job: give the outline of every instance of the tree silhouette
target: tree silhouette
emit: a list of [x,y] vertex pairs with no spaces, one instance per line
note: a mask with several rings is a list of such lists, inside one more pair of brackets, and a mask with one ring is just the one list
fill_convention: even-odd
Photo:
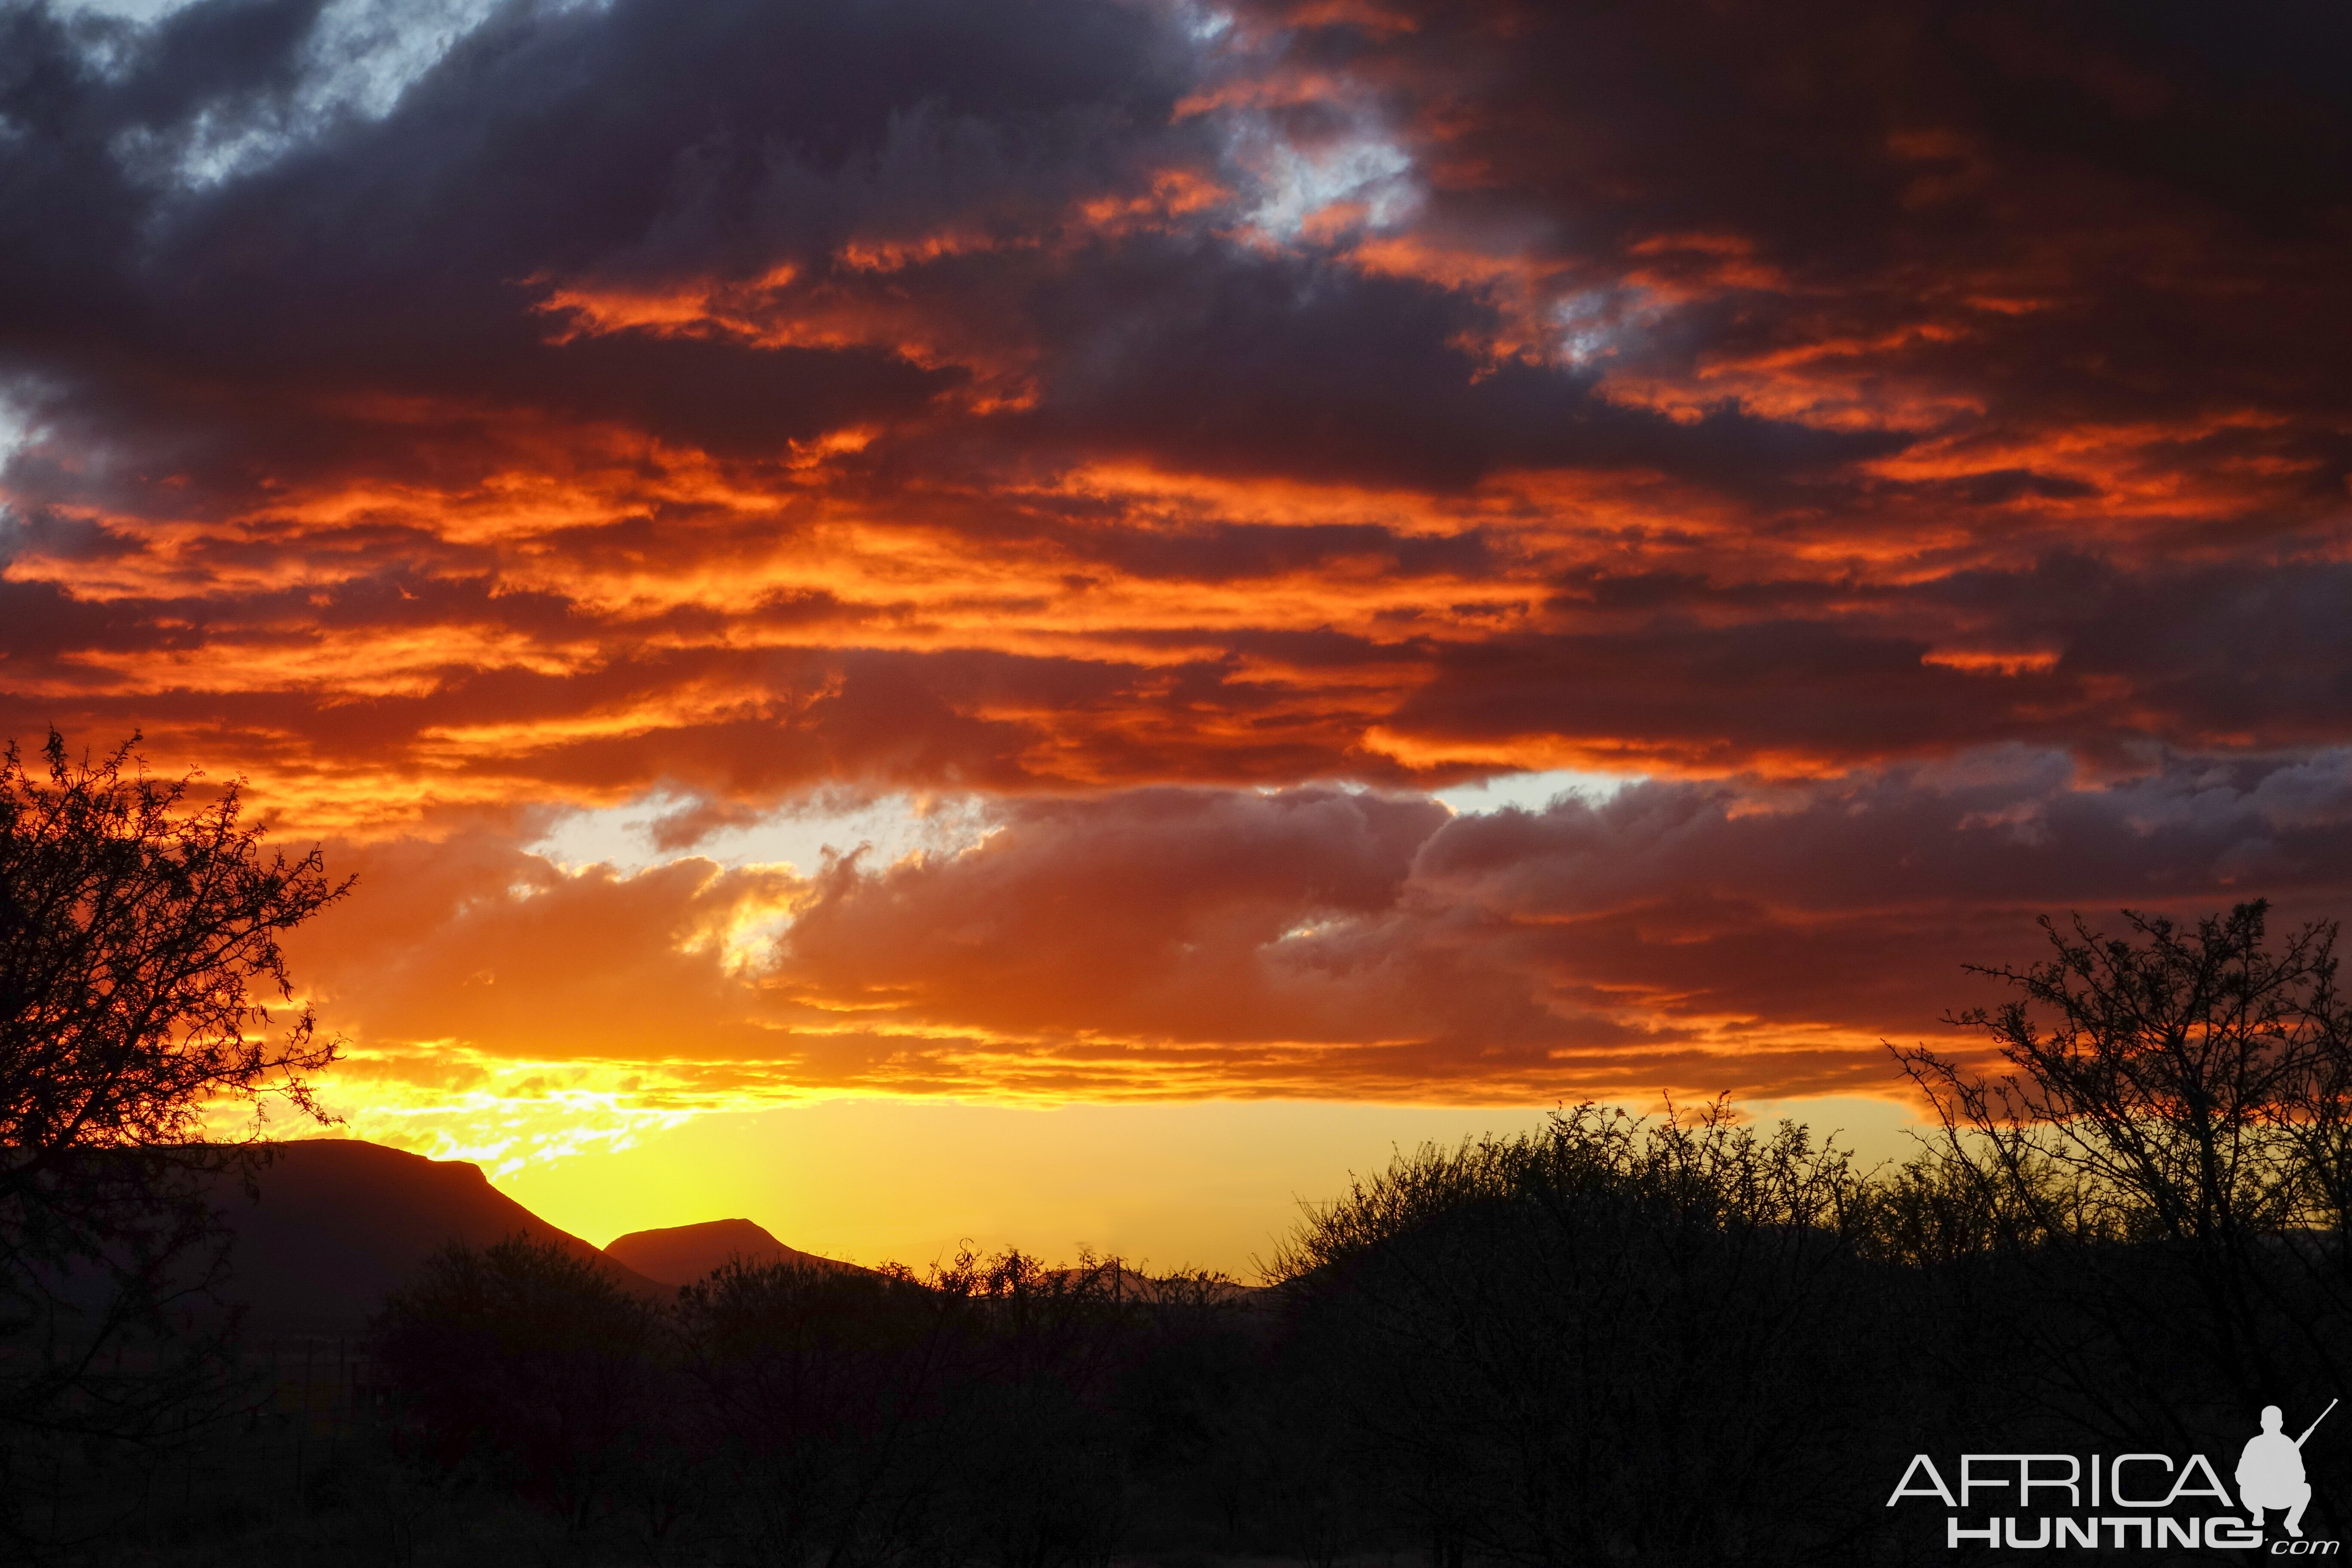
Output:
[[263,827],[247,823],[235,783],[202,805],[191,800],[195,775],[164,783],[145,776],[129,742],[95,760],[74,760],[55,731],[32,768],[12,742],[0,759],[0,1423],[90,1430],[135,1429],[169,1400],[171,1358],[154,1343],[129,1360],[104,1355],[129,1338],[163,1336],[173,1307],[213,1281],[219,1265],[208,1198],[214,1179],[263,1157],[257,1132],[230,1142],[207,1139],[206,1112],[221,1103],[282,1096],[299,1115],[322,1120],[309,1079],[335,1058],[306,1007],[273,1039],[267,994],[293,995],[278,937],[344,895],[351,884],[329,880],[317,850],[295,859],[262,851]]
[[2159,1443],[2243,1429],[2261,1407],[2303,1389],[2339,1387],[2352,1366],[2352,1008],[2337,987],[2334,922],[2312,922],[2269,944],[2266,904],[2256,900],[2189,924],[2126,910],[2127,935],[2042,921],[2051,956],[2026,968],[1981,968],[2015,993],[2003,1005],[1957,1013],[1950,1021],[1984,1033],[2003,1069],[1992,1077],[1924,1047],[1896,1054],[1942,1116],[1944,1135],[1929,1161],[1949,1212],[1969,1214],[2016,1284],[2004,1333],[2039,1377],[2038,1401],[2101,1441]]

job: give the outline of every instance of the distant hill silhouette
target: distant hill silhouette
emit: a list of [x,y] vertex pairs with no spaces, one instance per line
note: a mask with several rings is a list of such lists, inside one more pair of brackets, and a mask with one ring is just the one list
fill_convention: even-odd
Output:
[[226,1298],[247,1304],[249,1326],[262,1332],[352,1332],[362,1328],[388,1291],[406,1282],[427,1258],[453,1239],[481,1247],[518,1233],[602,1261],[624,1285],[648,1297],[668,1299],[670,1289],[550,1224],[492,1187],[478,1164],[438,1161],[356,1140],[321,1139],[279,1144],[270,1166],[257,1173],[259,1198],[249,1199],[236,1182],[226,1182],[217,1202],[235,1239]]
[[757,1263],[786,1262],[831,1270],[864,1272],[855,1265],[810,1255],[785,1246],[759,1226],[746,1219],[735,1218],[629,1233],[608,1244],[605,1254],[643,1276],[675,1287],[697,1282],[735,1257]]

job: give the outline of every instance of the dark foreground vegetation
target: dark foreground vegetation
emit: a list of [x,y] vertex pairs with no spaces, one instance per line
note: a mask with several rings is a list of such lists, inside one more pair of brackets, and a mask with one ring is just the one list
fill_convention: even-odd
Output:
[[[2352,1346],[2345,1198],[2352,1190],[2352,1044],[2321,930],[2267,951],[2259,906],[2185,931],[2153,921],[2112,943],[2055,931],[2049,963],[2011,975],[2018,1005],[1981,1016],[2010,1071],[1987,1080],[1925,1054],[1906,1060],[1952,1118],[1951,1135],[1898,1169],[1864,1173],[1800,1129],[1740,1126],[1720,1106],[1643,1121],[1587,1105],[1556,1114],[1539,1133],[1412,1153],[1307,1217],[1255,1291],[1204,1276],[1143,1277],[1108,1261],[1049,1270],[1015,1253],[912,1273],[732,1265],[665,1302],[635,1296],[592,1260],[525,1240],[442,1253],[383,1313],[361,1372],[275,1369],[271,1400],[185,1439],[215,1457],[178,1500],[73,1491],[71,1475],[197,1475],[160,1444],[47,1452],[68,1500],[43,1491],[38,1443],[15,1448],[18,1541],[60,1560],[197,1562],[952,1563],[1012,1568],[1251,1557],[1554,1563],[1884,1563],[1947,1559],[1940,1518],[1888,1510],[1885,1501],[1913,1453],[2205,1451],[2226,1468],[2265,1403],[2317,1410]],[[2352,1441],[2310,1443],[2313,1537],[2339,1536]],[[268,1451],[241,1493],[219,1456]],[[331,1452],[317,1436],[317,1410],[337,1410]]]
[[[228,1156],[183,1141],[195,1099],[291,1085],[330,1056],[299,1020],[280,1047],[258,1047],[243,976],[283,982],[272,935],[337,893],[310,861],[262,863],[228,803],[182,831],[104,765],[77,773],[53,746],[49,787],[7,760],[0,970],[0,1556],[30,1562],[184,1564],[612,1563],[1027,1568],[1269,1558],[1307,1563],[1874,1564],[1949,1560],[1940,1521],[1885,1506],[1912,1454],[2203,1452],[2228,1465],[2269,1403],[2303,1420],[2339,1392],[2352,1340],[2352,1028],[2325,924],[2269,942],[2260,903],[2185,927],[2136,916],[2119,938],[2053,926],[2043,963],[2008,972],[2009,1005],[1958,1017],[1985,1041],[1984,1064],[1900,1054],[1946,1127],[1906,1164],[1868,1172],[1801,1129],[1741,1126],[1722,1104],[1643,1121],[1590,1105],[1560,1111],[1537,1134],[1415,1152],[1304,1218],[1255,1290],[1202,1275],[1143,1278],[1114,1262],[963,1258],[923,1274],[734,1265],[667,1300],[639,1294],[593,1258],[522,1239],[444,1252],[386,1304],[365,1343],[247,1342],[202,1306],[221,1275],[188,1183]],[[2352,1487],[2352,1415],[2306,1446],[2312,1537],[2340,1537]],[[105,922],[200,967],[202,1008],[171,1023],[171,966],[144,973]],[[108,900],[134,876],[180,902],[167,930]],[[160,1001],[122,1025],[143,973]]]

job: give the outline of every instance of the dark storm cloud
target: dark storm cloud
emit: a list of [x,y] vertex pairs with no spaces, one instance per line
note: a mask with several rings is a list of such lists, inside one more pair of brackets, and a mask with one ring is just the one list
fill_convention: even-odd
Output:
[[[1736,490],[1767,477],[1815,472],[1900,449],[1904,438],[1884,432],[1842,434],[1755,417],[1726,400],[1689,424],[1612,403],[1599,393],[1599,374],[1509,360],[1488,363],[1475,349],[1502,330],[1496,310],[1463,292],[1415,279],[1366,278],[1335,263],[1277,263],[1213,251],[1156,258],[1165,269],[1103,299],[1077,302],[1087,318],[1068,322],[1066,363],[1052,367],[1041,426],[1080,448],[1144,456],[1204,471],[1448,490],[1466,487],[1500,468],[1655,468]],[[1087,287],[1109,290],[1123,268],[1108,268]]]
[[[707,273],[823,253],[876,208],[958,215],[961,167],[927,170],[898,144],[911,115],[1011,144],[1030,173],[1070,185],[1118,169],[1120,130],[1160,126],[1181,83],[1174,47],[1141,10],[1087,5],[617,6],[601,11],[508,6],[460,44],[379,121],[341,119],[257,169],[191,189],[128,148],[189,132],[196,116],[248,113],[286,90],[317,8],[205,0],[131,45],[129,64],[106,72],[82,47],[85,33],[37,6],[10,6],[0,90],[5,191],[0,343],[87,444],[128,435],[168,450],[173,435],[231,450],[220,462],[270,473],[308,453],[318,467],[364,460],[352,447],[411,433],[354,417],[335,400],[428,396],[575,419],[612,419],[713,451],[768,450],[843,423],[912,413],[959,375],[907,364],[887,349],[772,350],[632,335],[562,342],[537,305],[546,277],[593,268],[659,275],[666,258]],[[772,190],[782,171],[814,167],[835,182],[830,209]],[[693,210],[713,189],[737,194],[718,216]]]
[[1724,629],[1669,621],[1622,633],[1494,639],[1446,650],[1434,679],[1406,700],[1391,722],[1410,733],[1446,741],[1500,740],[1530,735],[1643,736],[1670,754],[1699,766],[1717,765],[1777,744],[1806,755],[1893,753],[1977,744],[2014,727],[2013,702],[2049,701],[2053,685],[2046,677],[2028,677],[2026,692],[1979,695],[1984,679],[1921,662],[1927,647],[1916,639],[1861,634],[1818,621],[1766,620]]
[[2340,742],[2352,700],[2352,569],[2339,563],[2214,562],[2130,572],[2084,554],[2057,554],[2016,572],[1965,571],[1900,587],[1794,581],[1718,590],[1696,577],[1580,575],[1560,600],[1611,626],[1587,633],[1502,633],[1432,648],[1430,677],[1386,721],[1392,729],[1436,742],[1491,742],[1528,736],[1645,737],[1634,753],[1706,769],[1775,752],[1822,759],[1949,752],[2006,738],[2032,738],[2108,757],[2160,736],[2179,746],[2229,748],[2258,734],[2282,745]]
[[51,657],[59,652],[98,648],[142,650],[194,644],[194,637],[172,637],[135,616],[111,607],[79,603],[48,583],[15,583],[0,580],[0,658],[26,661]]
[[1417,537],[1374,524],[1312,524],[1286,526],[1220,522],[1185,530],[1063,531],[1056,541],[1067,548],[1135,576],[1213,583],[1328,571],[1375,570],[1402,576],[1483,576],[1496,566],[1496,541],[1477,530],[1439,536]]
[[[2305,501],[2343,503],[2347,384],[2337,371],[2352,343],[2352,312],[2336,280],[2352,222],[2352,23],[2339,5],[2287,3],[2226,16],[2193,4],[1851,4],[1472,5],[1439,3],[1387,7],[1406,27],[1332,24],[1293,36],[1301,58],[1385,85],[1394,116],[1423,146],[1438,226],[1471,231],[1507,214],[1537,234],[1578,287],[1612,284],[1630,271],[1696,300],[1621,348],[1664,369],[1734,362],[1795,349],[1853,355],[1877,374],[1968,388],[1990,422],[2157,419],[2257,405],[2310,420],[2265,444],[2314,460]],[[1931,321],[1945,330],[1889,342],[1889,333]]]
[[[551,279],[664,288],[825,266],[845,244],[923,240],[955,224],[992,244],[1064,230],[1079,197],[1123,193],[1170,167],[1232,182],[1213,120],[1176,107],[1237,69],[1164,14],[1121,5],[502,8],[377,120],[290,121],[316,36],[316,5],[205,0],[142,32],[12,5],[7,13],[5,332],[17,363],[86,395],[55,405],[87,445],[108,434],[252,449],[220,459],[219,485],[401,444],[377,421],[336,440],[318,403],[357,395],[435,396],[628,426],[726,455],[762,453],[836,426],[915,417],[967,372],[898,363],[887,343],[802,350],[572,334],[536,309]],[[2284,7],[2239,30],[2173,8],[1837,6],[1423,7],[1411,30],[1328,26],[1291,36],[1286,65],[1350,72],[1389,92],[1399,134],[1423,139],[1433,234],[1510,214],[1583,284],[1618,285],[1629,269],[1695,294],[1614,348],[1618,362],[1675,370],[1847,341],[1871,344],[1868,369],[1990,397],[1992,420],[2191,416],[2234,400],[2315,399],[2338,412],[2347,314],[2329,279],[2347,222],[2340,16]],[[1045,381],[1029,437],[1223,471],[1454,488],[1507,467],[1647,468],[1737,489],[1767,475],[1817,473],[1902,447],[1894,431],[1811,428],[1749,412],[1725,388],[1692,420],[1667,420],[1601,393],[1601,369],[1481,358],[1497,305],[1475,288],[1355,271],[1341,256],[1276,256],[1200,229],[1055,261],[994,256],[905,282],[935,313],[1010,311],[1035,338]],[[2350,454],[2338,422],[2180,437],[2177,455],[2221,440],[2292,467],[2300,510],[2340,499]],[[285,136],[278,157],[192,190],[166,174],[199,127]],[[2082,479],[2000,468],[1954,484],[1972,502],[2081,493]],[[1967,330],[1879,342],[1929,301]],[[1723,242],[1784,283],[1727,282]]]
[[1004,807],[997,833],[973,850],[872,870],[844,863],[820,878],[786,938],[779,978],[794,994],[976,1036],[1109,1030],[1146,1050],[1206,1042],[1384,1042],[1381,1048],[1328,1063],[1329,1080],[1373,1091],[1402,1082],[1519,1082],[1581,1091],[1797,1085],[1812,1090],[1874,1082],[1886,1069],[1872,1031],[1915,1038],[1981,989],[1959,966],[2031,957],[2033,910],[2212,909],[2256,879],[2294,910],[2326,907],[2352,889],[2352,754],[2217,772],[2182,765],[2105,788],[2081,788],[2063,756],[2014,748],[1979,753],[1951,768],[1875,771],[1792,787],[1648,784],[1609,799],[1447,819],[1425,802],[1319,789],[1258,795],[1157,790]]
[[[461,43],[380,121],[339,119],[260,166],[192,190],[166,172],[197,126],[251,120],[265,133],[296,80],[316,8],[205,0],[127,46],[130,64],[102,72],[46,10],[16,6],[8,23],[19,58],[0,95],[8,123],[12,271],[0,331],[53,390],[36,404],[86,447],[118,443],[194,468],[215,489],[384,465],[423,439],[463,451],[461,435],[381,417],[382,399],[441,398],[488,417],[609,421],[720,456],[762,456],[835,426],[913,418],[967,373],[904,363],[890,343],[777,350],[743,342],[570,333],[538,308],[555,281],[662,290],[832,266],[842,246],[923,242],[958,226],[981,247],[1063,228],[1085,195],[1122,195],[1171,166],[1225,178],[1211,126],[1173,108],[1213,63],[1156,12],[1107,5],[506,8]],[[1034,419],[997,435],[1223,470],[1455,489],[1500,466],[1661,467],[1726,483],[1892,450],[1899,437],[1811,431],[1751,416],[1726,399],[1693,427],[1598,396],[1591,375],[1478,355],[1495,312],[1464,291],[1298,261],[1198,232],[1180,242],[1108,243],[1072,262],[1022,250],[894,282],[931,318],[1008,312],[1041,352],[1045,395]],[[864,309],[856,279],[835,285],[853,312]]]

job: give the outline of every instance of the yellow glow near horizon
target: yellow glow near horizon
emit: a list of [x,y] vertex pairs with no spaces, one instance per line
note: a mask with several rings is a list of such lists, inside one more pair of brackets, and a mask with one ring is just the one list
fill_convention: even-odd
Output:
[[[859,1097],[750,1112],[714,1113],[638,1136],[628,1147],[586,1149],[558,1161],[531,1163],[495,1179],[499,1189],[551,1222],[600,1246],[626,1232],[732,1217],[751,1218],[790,1247],[870,1265],[891,1259],[920,1268],[967,1242],[985,1250],[1010,1245],[1056,1260],[1087,1247],[1152,1268],[1208,1267],[1247,1279],[1297,1218],[1300,1204],[1327,1201],[1344,1193],[1349,1174],[1381,1169],[1395,1150],[1539,1125],[1545,1108],[1263,1100],[1034,1106]],[[1751,1103],[1742,1109],[1767,1123],[1787,1117],[1838,1137],[1867,1164],[1904,1156],[1916,1120],[1896,1102],[1855,1097]]]

